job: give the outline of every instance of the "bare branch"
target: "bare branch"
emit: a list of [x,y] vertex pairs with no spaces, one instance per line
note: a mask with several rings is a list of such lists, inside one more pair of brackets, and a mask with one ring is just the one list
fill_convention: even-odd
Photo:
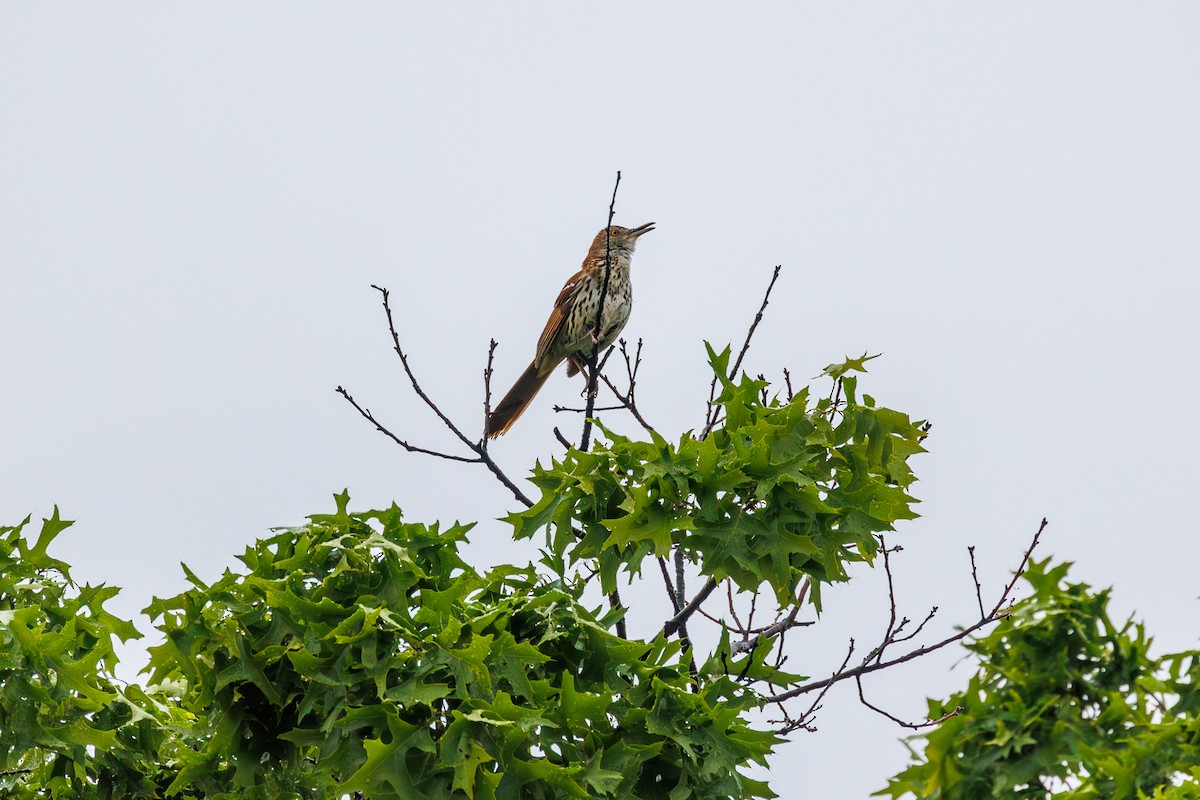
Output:
[[788,630],[798,627],[806,627],[816,624],[811,621],[797,622],[797,618],[807,596],[812,580],[806,576],[797,595],[796,601],[788,615],[782,620],[778,619],[770,625],[757,630],[750,629],[744,632],[749,637],[741,641],[732,643],[731,650],[734,655],[753,650],[762,639],[778,636],[783,636]]
[[[759,309],[749,328],[742,347],[736,360],[728,374],[730,381],[735,378],[749,347],[755,331],[762,319],[772,290],[781,272],[781,265],[776,265]],[[714,404],[717,377],[715,373],[710,386],[710,394],[707,406],[706,424],[699,439],[704,439],[710,434],[718,421],[719,409]]]
[[656,559],[660,567],[667,593],[673,609],[676,614],[680,612],[682,607],[682,603],[673,585],[665,559],[661,556],[657,556]]
[[918,648],[898,657],[886,661],[878,659],[871,663],[869,658],[857,667],[849,669],[841,669],[828,679],[813,681],[765,698],[765,702],[780,703],[797,696],[817,690],[823,690],[831,684],[891,667],[920,657],[967,638],[976,631],[999,620],[1007,618],[1007,613],[1001,610],[1008,604],[1017,581],[1024,572],[1034,549],[1049,521],[1043,519],[1029,546],[1026,550],[1013,578],[1005,588],[992,612],[980,620],[933,644]]
[[890,566],[890,554],[884,538],[881,534],[877,537],[882,551],[884,567],[887,581],[889,602],[889,621],[882,641],[875,653],[875,661],[880,660],[886,647],[891,643],[893,634],[896,629],[896,603],[893,576]]
[[835,382],[834,388],[831,392],[831,404],[829,410],[829,419],[831,424],[840,404],[842,385],[842,378],[839,377]]
[[469,448],[475,449],[475,444],[459,430],[449,418],[426,393],[418,382],[401,345],[390,304],[390,293],[388,289],[372,284],[372,288],[381,293],[383,306],[386,314],[389,329],[393,342],[393,349],[397,354],[414,391],[421,399],[442,421],[452,433]]
[[495,339],[490,339],[487,362],[484,372],[484,405],[483,434],[481,443],[481,447],[486,450],[488,445],[487,430],[487,421],[491,414],[491,379],[493,372],[493,361],[497,343]]
[[[586,413],[590,412],[587,408],[569,407],[556,404],[552,406],[552,410],[557,413],[567,412],[574,413]],[[597,407],[591,408],[591,412],[609,411],[620,410],[626,408],[625,404],[611,406]]]
[[[602,339],[602,317],[610,283],[611,273],[611,231],[615,208],[615,202],[621,179],[621,174],[618,170],[611,198],[605,231],[605,263],[604,276],[598,301],[592,335],[595,344],[587,362],[586,403],[579,450],[586,453],[590,448],[591,438],[597,393],[597,378],[613,349],[609,347],[601,362],[599,344]],[[621,607],[619,596],[615,589],[608,599],[615,609]],[[624,617],[618,622],[617,633],[622,638],[626,638]]]
[[616,626],[616,631],[618,636],[623,639],[628,638],[624,611],[618,590],[615,588],[608,596],[610,607],[614,609],[622,612],[622,616],[617,619]]
[[768,303],[771,292],[781,272],[781,265],[776,265],[759,309],[748,331],[739,355],[729,373],[730,380],[736,376],[750,345],[753,336],[757,327],[761,321]]
[[908,641],[919,635],[926,625],[934,618],[938,611],[938,606],[933,606],[927,615],[912,633],[902,637],[897,636],[892,638],[892,643],[898,643]]
[[964,709],[960,706],[938,718],[921,723],[913,723],[907,722],[876,706],[866,700],[862,685],[861,676],[856,676],[855,680],[857,685],[858,695],[861,702],[866,707],[891,720],[897,724],[908,729],[917,730],[938,725],[947,720],[960,714]]
[[971,544],[968,548],[971,566],[971,572],[975,587],[975,592],[981,619],[985,617],[985,613],[981,594],[982,590],[978,577],[975,555],[975,546]]
[[787,389],[787,398],[790,403],[794,398],[794,393],[789,370],[784,368],[783,372]]
[[[639,338],[635,356],[631,359],[625,338],[619,341],[620,350],[626,365],[626,372],[629,383],[627,391],[622,393],[611,379],[603,373],[603,366],[600,367],[599,379],[604,382],[616,399],[620,401],[623,408],[629,411],[643,428],[651,433],[656,433],[654,429],[643,416],[637,406],[635,395],[637,374],[641,363],[641,352],[643,345],[643,340]],[[615,410],[611,408],[598,410]]]
[[717,586],[717,582],[710,578],[692,600],[664,625],[663,631],[664,635],[669,636],[686,624],[687,619],[692,615],[707,598]]
[[605,375],[601,374],[600,378],[606,385],[617,399],[621,402],[622,406],[611,407],[606,410],[614,410],[622,408],[629,410],[639,424],[648,432],[655,433],[655,429],[644,418],[637,407],[632,394],[632,386],[629,393],[623,394],[619,391],[611,380]]
[[[731,579],[726,579],[727,597],[727,602],[730,614],[737,626],[738,633],[744,633],[746,628],[741,621],[737,613],[733,595],[733,583]],[[676,611],[680,610],[677,607]]]
[[816,729],[812,726],[811,721],[815,712],[821,708],[821,703],[825,695],[834,682],[833,678],[844,672],[855,649],[855,641],[852,637],[849,641],[847,654],[840,666],[829,680],[824,682],[824,686],[811,705],[796,721],[789,720],[787,725],[777,730],[777,733],[784,734],[790,733],[798,729],[803,729],[814,733]]
[[554,427],[553,432],[557,439],[568,451],[574,446],[562,433],[558,427]]
[[469,463],[482,463],[482,459],[478,457],[472,458],[454,455],[414,445],[400,438],[378,422],[369,410],[359,405],[344,387],[339,386],[335,389],[366,419],[374,425],[377,430],[383,433],[399,445],[409,452],[426,454],[448,460]]
[[1024,573],[1033,552],[1037,545],[1044,530],[1048,524],[1048,520],[1043,518],[1039,527],[1030,545],[1026,550],[1018,567],[1014,572],[1013,576],[1003,592],[992,612],[993,617],[999,616],[1000,609],[1008,602],[1012,591],[1020,577]]
[[[474,442],[467,438],[422,388],[413,371],[401,344],[390,304],[390,291],[377,285],[371,285],[381,295],[394,350],[398,356],[414,391],[421,399],[443,422],[447,427],[476,457],[472,458],[453,455],[413,445],[395,435],[379,423],[368,410],[358,405],[341,385],[336,389],[369,421],[380,431],[410,452],[422,453],[465,463],[482,463],[513,495],[520,502],[528,507],[533,505],[533,501],[510,479],[488,453],[486,436],[479,442]],[[490,404],[490,380],[492,361],[496,344],[493,339],[489,349],[488,364],[485,370],[485,412]]]

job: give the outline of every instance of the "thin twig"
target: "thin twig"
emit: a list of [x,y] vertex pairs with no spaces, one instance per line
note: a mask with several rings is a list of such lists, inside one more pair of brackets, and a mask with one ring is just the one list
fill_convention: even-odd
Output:
[[992,616],[998,616],[1001,608],[1007,601],[1018,580],[1024,573],[1032,554],[1038,543],[1043,532],[1048,524],[1048,520],[1043,518],[1030,546],[1026,550],[1018,567],[1014,572],[1013,577],[1005,588],[999,600],[993,610]]
[[607,410],[614,410],[622,408],[629,410],[639,424],[647,431],[654,434],[655,430],[644,418],[637,407],[631,392],[623,395],[616,387],[612,381],[605,375],[601,374],[600,378],[612,392],[613,394],[622,404],[621,406],[612,407]]
[[788,630],[798,627],[807,627],[816,624],[810,621],[797,622],[797,618],[805,600],[811,584],[811,579],[806,577],[798,593],[796,601],[788,615],[781,621],[777,619],[774,623],[758,630],[750,629],[745,632],[748,638],[730,645],[732,652],[736,655],[754,648],[763,639],[785,634]]
[[794,393],[789,370],[784,367],[783,372],[787,389],[787,397],[789,402],[794,399]]
[[[372,285],[382,296],[382,301],[393,346],[414,391],[447,427],[477,458],[457,456],[412,445],[394,434],[378,422],[367,409],[358,405],[343,387],[337,387],[337,391],[380,431],[409,451],[432,455],[451,460],[467,463],[483,463],[519,502],[530,508],[534,503],[504,472],[488,453],[485,436],[480,443],[468,439],[422,388],[413,371],[401,344],[391,307],[389,290],[383,287]],[[485,407],[489,401],[486,396],[490,394],[490,377],[485,376]],[[489,371],[495,342],[489,352]]]
[[561,432],[558,427],[554,427],[553,432],[557,439],[568,451],[574,446]]
[[898,636],[892,638],[892,644],[908,641],[919,635],[924,628],[935,616],[939,610],[939,606],[933,606],[927,615],[917,627],[917,628],[907,635],[902,637]]
[[[727,597],[727,602],[730,613],[737,626],[736,631],[741,634],[745,635],[747,627],[743,625],[738,615],[734,601],[733,592],[733,583],[731,579],[726,579]],[[675,612],[678,612],[678,607]]]
[[863,705],[903,727],[914,730],[918,730],[938,725],[953,717],[958,716],[964,709],[960,706],[936,719],[928,720],[922,723],[913,723],[907,722],[876,706],[866,700],[863,690],[861,676],[855,676],[859,699]]
[[[801,728],[810,732],[817,730],[812,726],[810,721],[817,710],[821,709],[821,702],[834,682],[831,678],[824,686],[811,705],[796,721],[778,730],[778,733],[785,734]],[[855,641],[852,637],[849,641],[847,654],[839,668],[833,674],[833,678],[845,670],[855,649]]]
[[880,645],[873,654],[876,661],[880,660],[887,646],[892,643],[893,634],[896,630],[896,602],[892,572],[890,568],[890,552],[882,535],[876,537],[879,542],[882,551],[884,567],[887,581],[889,604],[889,621]]
[[[556,404],[552,406],[552,410],[557,413],[567,412],[572,413],[588,413],[589,409],[585,408],[569,407]],[[598,407],[591,408],[591,412],[612,411],[625,409],[627,406],[623,404],[619,405]]]
[[[727,377],[730,381],[735,378],[749,347],[754,333],[762,318],[769,301],[770,294],[781,272],[781,265],[776,265],[759,309],[749,328],[740,352]],[[719,413],[719,408],[714,406],[715,391],[717,380],[715,373],[710,386],[710,393],[705,427],[699,439],[704,439],[710,434],[718,421]]]
[[831,684],[891,667],[920,657],[954,643],[961,641],[987,625],[1007,617],[1001,610],[1008,602],[1016,582],[1025,571],[1032,553],[1049,521],[1043,519],[1029,546],[1026,550],[1012,580],[1005,588],[992,612],[984,618],[933,644],[912,651],[887,661],[878,660],[873,663],[864,663],[854,668],[840,670],[829,678],[810,682],[765,698],[766,702],[780,703],[797,696],[816,690],[822,690]]
[[971,566],[971,572],[975,587],[975,592],[981,619],[985,616],[981,594],[982,590],[978,577],[975,555],[975,546],[971,544],[968,548]]
[[344,387],[338,386],[335,390],[344,397],[361,415],[375,426],[377,430],[383,433],[399,445],[409,452],[426,454],[448,460],[469,463],[482,463],[482,459],[478,457],[473,458],[454,455],[414,445],[400,438],[378,422],[369,410],[359,405]]
[[488,352],[487,363],[484,373],[484,403],[483,434],[481,443],[481,447],[486,450],[488,445],[487,428],[487,421],[491,415],[491,389],[490,385],[493,372],[493,361],[497,343],[495,339],[491,339]]
[[409,364],[407,356],[401,346],[390,303],[390,293],[388,289],[372,284],[372,288],[376,289],[381,295],[390,333],[393,341],[394,350],[397,354],[408,377],[414,391],[431,410],[438,416],[451,432],[470,448],[475,449],[475,443],[465,436],[449,418],[425,392],[420,385]]
[[829,411],[829,420],[831,424],[836,413],[841,399],[842,383],[842,378],[839,377],[835,382],[834,388],[831,392],[831,403]]

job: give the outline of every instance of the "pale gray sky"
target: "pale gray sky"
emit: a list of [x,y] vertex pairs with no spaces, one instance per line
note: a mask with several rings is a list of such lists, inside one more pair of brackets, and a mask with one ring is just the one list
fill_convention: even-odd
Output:
[[[1076,561],[1075,577],[1116,588],[1115,608],[1143,615],[1164,648],[1194,646],[1197,629],[1194,397],[1200,250],[1200,6],[1190,3],[707,5],[290,4],[5,4],[0,11],[0,416],[0,520],[49,515],[54,504],[79,522],[57,546],[80,580],[125,586],[114,608],[131,617],[152,597],[183,589],[179,560],[211,577],[265,529],[331,508],[330,493],[348,486],[359,509],[398,502],[412,520],[479,520],[473,554],[483,560],[529,556],[497,521],[515,502],[483,470],[411,456],[388,444],[332,391],[341,382],[400,432],[426,445],[454,446],[405,388],[370,283],[390,285],[414,366],[446,410],[462,421],[477,418],[487,339],[498,338],[496,385],[502,391],[527,362],[553,299],[603,223],[615,170],[623,170],[617,224],[659,223],[634,259],[635,309],[626,335],[647,339],[641,401],[650,420],[671,436],[701,423],[708,384],[701,339],[722,343],[742,337],[774,264],[785,268],[747,369],[805,377],[847,354],[883,351],[862,386],[883,402],[934,421],[931,453],[917,461],[924,518],[902,528],[899,591],[910,616],[941,605],[939,633],[969,619],[974,602],[964,547],[978,544],[984,582],[995,593],[1043,514],[1052,520],[1043,553]],[[905,763],[899,728],[858,706],[851,687],[831,692],[814,733],[781,748],[771,782],[784,796],[865,797]],[[819,676],[837,666],[847,637],[875,638],[886,621],[878,575],[828,594],[829,613],[788,666]],[[953,653],[866,683],[873,700],[910,719],[967,680]],[[514,475],[554,452],[552,404],[577,401],[578,386],[557,376],[495,453]]]

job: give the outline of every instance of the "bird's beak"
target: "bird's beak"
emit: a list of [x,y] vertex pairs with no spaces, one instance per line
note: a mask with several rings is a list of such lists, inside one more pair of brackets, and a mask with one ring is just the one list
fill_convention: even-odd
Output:
[[655,222],[650,222],[629,230],[629,234],[633,236],[635,239],[648,232],[654,230]]

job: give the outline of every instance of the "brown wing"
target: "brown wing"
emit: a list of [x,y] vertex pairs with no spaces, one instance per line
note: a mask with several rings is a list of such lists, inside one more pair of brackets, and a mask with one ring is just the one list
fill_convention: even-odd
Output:
[[[552,311],[538,342],[535,357],[535,361],[540,371],[549,372],[560,362],[565,354],[554,354],[554,345],[559,336],[566,321],[575,296],[583,282],[584,272],[581,270],[566,281],[556,300]],[[553,363],[546,363],[547,356],[553,359]]]

